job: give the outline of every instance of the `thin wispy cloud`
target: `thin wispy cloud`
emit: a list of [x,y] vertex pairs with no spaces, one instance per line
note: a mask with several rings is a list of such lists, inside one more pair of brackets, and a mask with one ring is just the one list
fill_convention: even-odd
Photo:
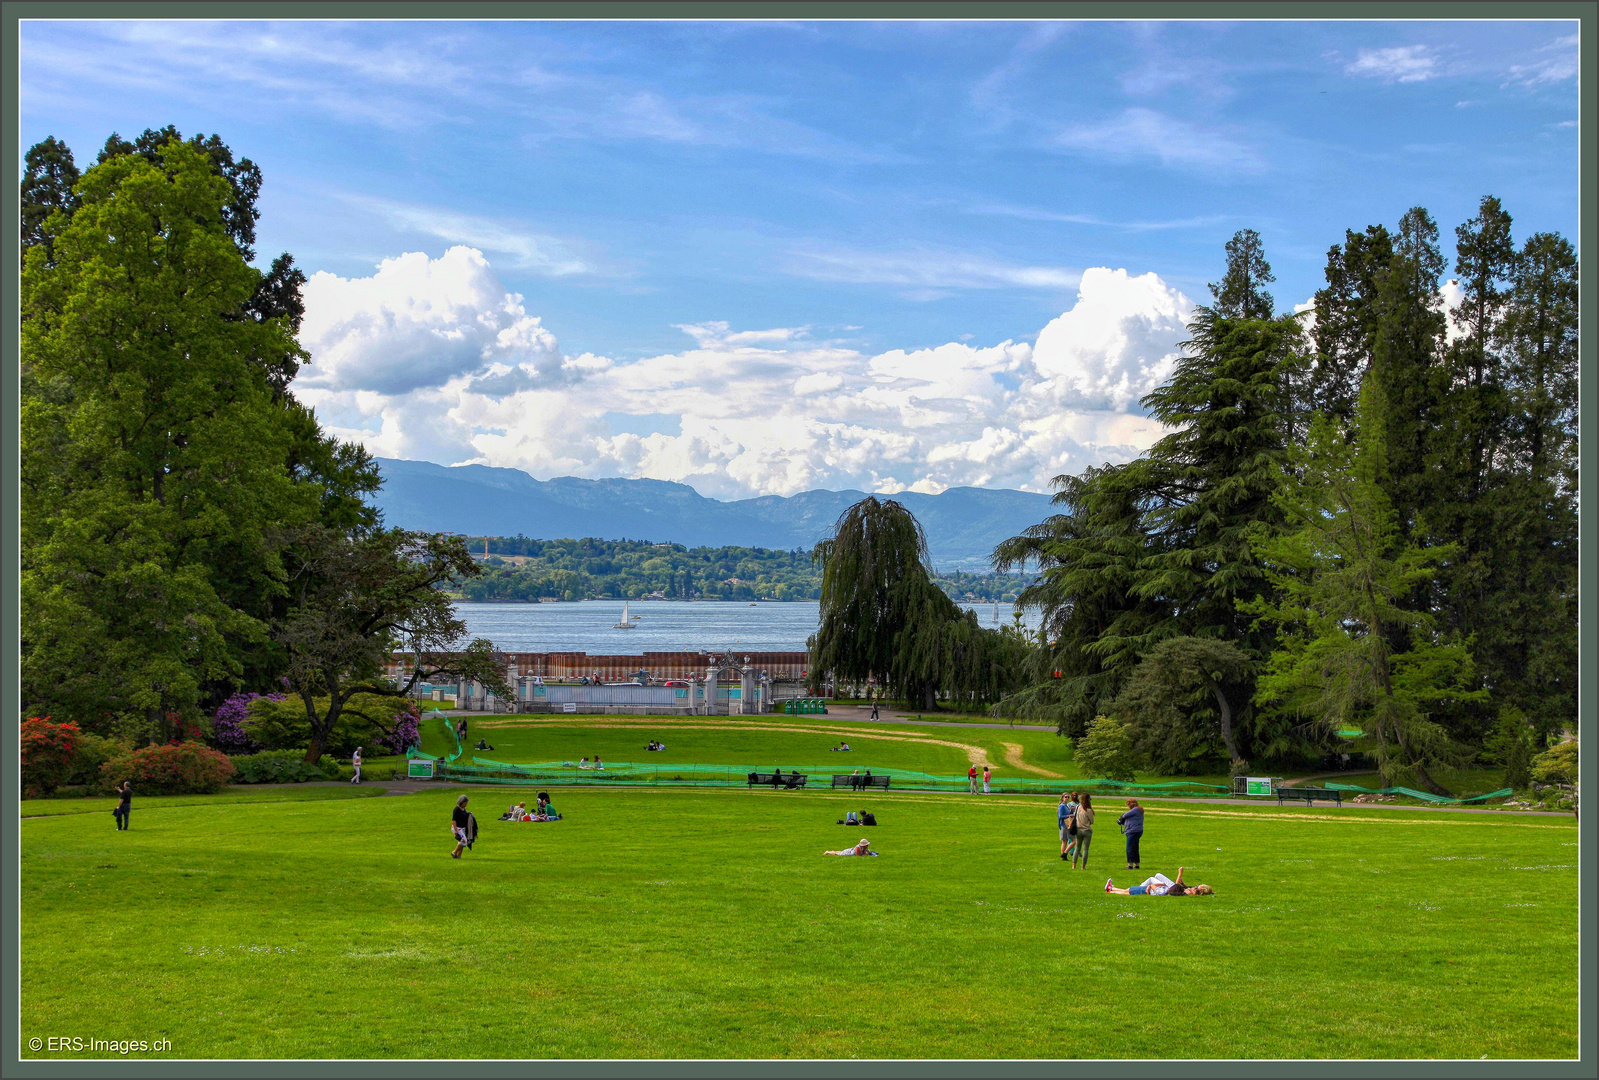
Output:
[[605,269],[577,254],[569,241],[524,230],[511,222],[436,208],[389,201],[367,196],[358,197],[348,196],[348,201],[369,210],[399,229],[509,257],[502,264],[543,276],[557,277],[604,274],[617,277],[616,270]]
[[836,247],[808,246],[791,250],[782,269],[790,275],[823,281],[894,286],[908,291],[912,299],[933,299],[950,290],[1013,288],[1056,290],[1076,288],[1081,276],[1079,271],[1062,267],[1019,265],[967,253],[932,250],[878,252]]
[[1093,215],[1060,212],[1031,207],[1002,204],[982,204],[965,208],[965,213],[1100,227],[1135,232],[1161,231],[1211,227],[1227,220],[1227,215],[1208,215],[1161,221],[1117,221]]
[[1391,82],[1410,83],[1428,80],[1440,74],[1438,61],[1426,45],[1412,45],[1377,49],[1360,49],[1355,60],[1345,66],[1345,73],[1349,75],[1376,78]]
[[1579,52],[1579,37],[1575,34],[1553,41],[1538,51],[1543,55],[1525,64],[1513,65],[1509,68],[1505,84],[1529,87],[1559,83],[1576,77],[1578,72]]
[[1114,160],[1156,159],[1164,165],[1209,171],[1236,170],[1256,171],[1265,165],[1257,151],[1231,135],[1146,108],[1128,108],[1116,117],[1069,127],[1055,136],[1054,143],[1063,148],[1091,153]]

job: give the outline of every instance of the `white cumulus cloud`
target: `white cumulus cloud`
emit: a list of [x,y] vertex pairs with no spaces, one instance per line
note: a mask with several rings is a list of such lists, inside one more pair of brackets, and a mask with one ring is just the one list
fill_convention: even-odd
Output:
[[[552,336],[474,249],[453,248],[437,261],[410,254],[386,261],[368,278],[344,279],[321,273],[308,283],[304,342],[314,357],[295,387],[333,432],[362,442],[378,455],[520,468],[542,478],[559,475],[647,477],[685,482],[714,498],[793,493],[813,488],[939,491],[954,486],[1046,488],[1054,475],[1135,456],[1161,435],[1160,425],[1142,414],[1137,401],[1171,372],[1192,303],[1155,274],[1096,267],[1083,272],[1074,306],[1043,328],[1035,345],[1015,340],[985,346],[957,340],[929,348],[868,353],[838,342],[813,339],[805,328],[736,328],[724,322],[684,323],[685,348],[629,362],[590,354],[562,357]],[[656,416],[678,420],[644,434],[617,430],[610,418],[636,410],[642,400]]]
[[1039,334],[1032,361],[1042,377],[1049,380],[1061,399],[1078,407],[1125,411],[1167,378],[1175,367],[1180,343],[1187,338],[1186,321],[1195,304],[1152,272],[1134,278],[1123,269],[1094,268],[1084,272],[1076,305],[1047,325]]
[[442,385],[455,378],[480,373],[508,374],[513,369],[529,379],[552,376],[561,366],[556,339],[524,307],[522,296],[507,291],[480,251],[456,245],[435,260],[422,253],[408,253],[382,262],[372,277],[347,279],[322,271],[310,277],[303,290],[307,309],[300,338],[315,360],[299,381],[306,387],[328,390],[369,390],[392,395]]

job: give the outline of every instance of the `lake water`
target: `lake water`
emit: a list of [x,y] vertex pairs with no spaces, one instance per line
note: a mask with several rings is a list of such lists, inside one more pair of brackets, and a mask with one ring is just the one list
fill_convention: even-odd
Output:
[[[455,611],[466,622],[470,636],[487,638],[503,651],[551,652],[580,651],[595,655],[629,655],[652,651],[716,651],[737,648],[753,651],[801,651],[817,626],[820,606],[814,602],[779,602],[631,601],[630,613],[641,617],[630,631],[612,628],[622,617],[623,604],[619,601],[581,601],[556,603],[492,603],[456,602]],[[985,627],[993,626],[994,604],[977,604],[972,606]],[[1012,604],[998,604],[1000,625],[1008,625],[1012,617]],[[1036,630],[1036,614],[1025,621]]]

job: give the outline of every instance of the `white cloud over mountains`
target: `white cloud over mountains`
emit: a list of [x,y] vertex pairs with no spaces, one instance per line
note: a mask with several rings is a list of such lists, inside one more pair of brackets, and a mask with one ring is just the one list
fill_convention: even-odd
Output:
[[[984,347],[961,342],[868,354],[843,341],[815,340],[807,328],[736,330],[722,321],[684,325],[685,349],[630,362],[592,355],[562,356],[555,339],[474,248],[454,247],[436,260],[415,252],[384,261],[371,277],[346,279],[320,272],[307,283],[303,342],[314,357],[295,386],[331,430],[384,456],[516,467],[543,478],[556,475],[647,477],[683,481],[716,498],[791,493],[815,487],[936,491],[955,486],[1047,488],[1051,476],[1134,456],[1160,436],[1159,425],[1141,414],[1137,400],[1170,375],[1193,303],[1157,276],[1095,267],[1082,272],[1075,304],[1041,330],[1036,345],[1014,340]],[[679,417],[677,432],[632,433],[612,422],[618,415]]]

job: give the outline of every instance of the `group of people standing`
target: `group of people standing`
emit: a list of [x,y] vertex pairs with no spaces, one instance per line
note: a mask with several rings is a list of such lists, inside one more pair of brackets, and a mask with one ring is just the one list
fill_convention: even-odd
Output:
[[[1096,814],[1090,792],[1066,792],[1061,795],[1057,816],[1061,845],[1061,859],[1071,863],[1073,868],[1086,867],[1093,833]],[[1140,869],[1140,844],[1144,828],[1144,810],[1135,799],[1127,799],[1127,810],[1116,819],[1123,832],[1126,842],[1127,869]]]
[[[968,775],[970,793],[978,793],[978,775],[977,768],[975,764],[969,766]],[[990,793],[990,767],[985,763],[981,772],[982,793],[986,794]]]

